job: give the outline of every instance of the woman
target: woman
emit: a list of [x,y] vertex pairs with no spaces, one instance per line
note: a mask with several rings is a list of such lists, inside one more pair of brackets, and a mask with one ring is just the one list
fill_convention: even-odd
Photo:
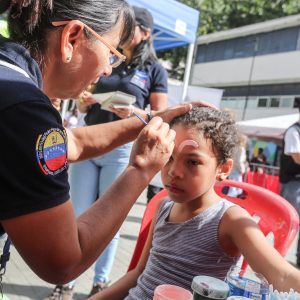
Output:
[[[229,176],[229,179],[239,182],[243,182],[243,176],[246,172],[248,167],[247,156],[247,136],[239,132],[238,135],[238,143],[236,147],[234,156],[233,161],[233,165],[232,170]],[[235,197],[242,196],[243,190],[238,188],[235,188],[231,187],[228,192],[228,195]]]
[[[161,118],[153,118],[140,134],[132,151],[131,159],[128,166],[120,177],[111,187],[90,209],[76,219],[70,199],[67,171],[68,161],[72,162],[98,156],[134,139],[144,126],[140,120],[133,118],[100,125],[69,130],[62,127],[62,121],[58,112],[52,105],[49,98],[77,98],[87,86],[96,81],[101,76],[109,76],[113,66],[122,61],[124,57],[114,48],[123,44],[130,38],[134,20],[131,9],[124,0],[55,0],[51,1],[27,0],[1,0],[0,13],[9,9],[8,20],[11,40],[0,37],[0,88],[1,94],[0,109],[1,113],[0,136],[5,145],[0,151],[1,210],[0,215],[2,233],[7,232],[16,248],[28,264],[42,279],[54,283],[65,283],[76,277],[90,266],[103,250],[116,233],[134,202],[153,176],[167,161],[173,148],[174,133]],[[190,106],[183,106],[165,113],[163,117],[167,120],[190,109]]]
[[[127,59],[125,63],[114,69],[110,77],[101,77],[99,81],[96,85],[95,93],[102,93],[115,91],[119,91],[136,96],[136,100],[135,104],[126,108],[121,108],[117,109],[111,108],[112,112],[102,109],[99,103],[89,104],[96,100],[92,98],[83,97],[81,99],[79,107],[81,112],[86,113],[85,121],[87,125],[92,125],[114,121],[134,116],[133,113],[143,114],[146,107],[150,104],[150,110],[155,111],[167,108],[167,73],[163,67],[158,63],[151,36],[151,32],[153,28],[153,19],[149,11],[143,8],[133,6],[135,17],[135,29],[133,39],[121,48]],[[79,215],[91,206],[97,198],[97,195],[102,195],[124,170],[128,164],[132,146],[132,142],[119,147],[103,156],[80,162],[72,165],[70,171],[70,188],[72,201],[75,209],[76,215]],[[95,274],[91,291],[90,296],[99,291],[107,287],[109,280],[109,276],[113,263],[119,238],[119,232],[117,234],[97,260],[95,267]],[[74,281],[65,286],[60,288],[62,294],[71,294],[69,290],[74,288]],[[55,287],[52,296],[57,293],[60,287]]]

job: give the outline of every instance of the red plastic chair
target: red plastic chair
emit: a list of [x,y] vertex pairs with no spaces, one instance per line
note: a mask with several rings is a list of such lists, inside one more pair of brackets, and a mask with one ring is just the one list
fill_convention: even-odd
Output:
[[[287,252],[293,241],[299,229],[299,215],[292,205],[282,197],[268,190],[255,185],[243,182],[239,182],[228,180],[220,182],[217,182],[215,186],[216,192],[222,197],[234,203],[239,205],[248,211],[251,216],[255,216],[259,218],[258,225],[266,237],[271,232],[274,236],[274,246],[283,257]],[[137,264],[146,241],[152,219],[156,210],[157,203],[163,198],[167,197],[167,193],[166,190],[162,190],[152,198],[145,211],[135,249],[129,266],[128,271],[134,269]],[[223,193],[223,191],[228,190],[228,187],[235,187],[243,190],[243,199],[229,196]],[[242,267],[244,270],[247,266],[247,262],[244,260]]]
[[138,262],[144,246],[147,239],[148,234],[153,217],[156,211],[157,205],[160,200],[168,196],[168,195],[167,191],[163,189],[154,196],[151,200],[147,206],[143,216],[141,225],[139,233],[136,244],[131,261],[129,265],[128,270],[129,271],[135,268]]

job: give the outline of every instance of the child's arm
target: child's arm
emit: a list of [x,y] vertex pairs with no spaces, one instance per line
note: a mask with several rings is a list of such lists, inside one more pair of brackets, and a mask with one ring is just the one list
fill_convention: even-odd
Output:
[[[143,271],[146,265],[149,255],[150,250],[152,246],[153,232],[156,221],[156,217],[154,217],[151,224],[146,242],[143,249],[141,256],[137,265],[134,269],[130,271],[123,276],[111,286],[96,294],[87,300],[112,300],[110,299],[118,300],[122,300],[127,296],[130,289],[136,286],[138,278]],[[161,200],[157,205],[155,216],[156,216],[157,211],[161,204]]]
[[264,275],[270,284],[273,284],[274,288],[280,291],[289,291],[290,287],[299,292],[300,292],[300,271],[295,268],[282,257],[273,246],[269,244],[265,237],[257,225],[248,213],[243,209],[237,206],[235,206],[227,210],[222,219],[220,227],[220,237],[229,238],[239,251],[246,259],[253,270]]

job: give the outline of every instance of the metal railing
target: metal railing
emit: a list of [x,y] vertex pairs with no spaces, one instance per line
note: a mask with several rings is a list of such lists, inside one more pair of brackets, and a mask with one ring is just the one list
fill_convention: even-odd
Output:
[[265,164],[253,163],[249,163],[249,170],[254,172],[256,171],[270,175],[278,176],[280,168],[276,166],[267,165]]

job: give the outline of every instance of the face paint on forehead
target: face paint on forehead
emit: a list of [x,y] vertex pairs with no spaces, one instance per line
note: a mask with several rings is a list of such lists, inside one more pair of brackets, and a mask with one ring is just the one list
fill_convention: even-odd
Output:
[[193,140],[185,140],[181,142],[178,148],[178,152],[181,152],[185,146],[191,146],[195,148],[198,148],[199,146],[197,142]]

